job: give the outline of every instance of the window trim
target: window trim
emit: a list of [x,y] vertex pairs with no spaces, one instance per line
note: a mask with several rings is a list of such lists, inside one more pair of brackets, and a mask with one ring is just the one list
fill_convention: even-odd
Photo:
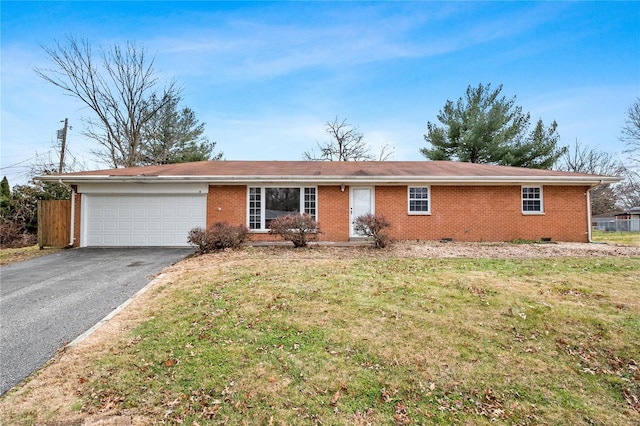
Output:
[[[544,204],[544,194],[542,185],[522,185],[520,192],[520,201],[521,211],[523,215],[545,215]],[[523,190],[526,188],[539,189],[540,197],[539,196],[540,206],[540,210],[530,211],[532,210],[526,211],[524,209],[524,204],[525,200],[538,200],[536,199],[525,199],[523,195]]]
[[[407,211],[409,215],[431,215],[431,209],[432,205],[431,200],[431,185],[412,185],[407,187]],[[411,203],[412,199],[410,195],[412,188],[417,188],[421,189],[426,188],[428,192],[427,191],[427,196],[426,200],[427,200],[428,207],[427,211],[411,211]],[[418,200],[417,198],[412,200]],[[424,199],[419,199],[422,200]]]
[[[266,188],[298,188],[300,191],[300,207],[299,211],[306,213],[305,206],[305,189],[313,189],[315,194],[315,201],[314,205],[315,215],[313,216],[317,222],[318,220],[318,187],[306,185],[306,186],[281,184],[267,185],[247,185],[246,194],[246,225],[250,232],[251,233],[268,233],[270,229],[266,227],[265,209],[266,211],[265,192]],[[260,201],[260,229],[251,229],[251,189],[255,188],[259,189]]]

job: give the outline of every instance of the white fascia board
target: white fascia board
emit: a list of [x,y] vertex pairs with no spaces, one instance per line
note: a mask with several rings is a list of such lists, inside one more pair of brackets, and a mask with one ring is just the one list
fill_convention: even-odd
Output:
[[102,183],[92,181],[88,182],[82,182],[77,184],[77,192],[84,194],[208,194],[208,185],[201,183],[184,183],[160,182],[151,184],[147,183],[125,182],[112,182]]
[[44,181],[59,181],[70,184],[94,183],[98,184],[115,183],[164,184],[172,183],[177,184],[199,183],[204,184],[241,184],[245,185],[281,182],[320,185],[379,184],[400,185],[420,183],[455,185],[519,185],[526,184],[559,185],[585,185],[592,186],[620,182],[622,178],[606,176],[599,177],[569,176],[492,176],[488,177],[472,176],[121,176],[83,175],[62,177],[54,176],[42,176],[35,178]]

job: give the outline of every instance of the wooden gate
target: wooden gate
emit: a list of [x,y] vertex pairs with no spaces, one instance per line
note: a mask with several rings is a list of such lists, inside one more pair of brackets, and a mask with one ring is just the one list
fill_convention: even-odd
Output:
[[38,200],[38,244],[41,248],[46,247],[66,247],[70,242],[70,228],[71,200]]

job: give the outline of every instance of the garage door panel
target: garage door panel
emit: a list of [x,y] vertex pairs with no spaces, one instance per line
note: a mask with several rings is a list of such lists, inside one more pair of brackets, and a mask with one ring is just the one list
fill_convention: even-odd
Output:
[[206,194],[175,194],[97,195],[87,194],[83,200],[86,210],[83,214],[85,236],[83,245],[94,246],[187,246],[188,232],[195,227],[204,227],[206,222]]
[[151,196],[147,197],[147,204],[154,205],[162,205],[166,202],[163,200],[171,200],[171,197],[169,196],[164,196],[164,198],[154,197],[155,196]]
[[132,223],[132,231],[140,232],[141,230],[143,233],[147,230],[147,226],[146,222],[141,221],[137,221]]
[[159,221],[150,221],[146,223],[147,230],[150,231],[160,231],[162,228],[162,223]]
[[91,236],[88,238],[87,245],[91,246],[103,244],[103,240],[102,237]]
[[102,239],[97,238],[94,240],[98,242],[101,241],[106,245],[113,245],[117,244],[118,240],[116,235],[104,235]]
[[132,226],[131,222],[127,221],[119,221],[117,225],[118,225],[118,231],[130,231],[132,230]]
[[91,222],[89,222],[88,229],[89,227],[89,231],[100,231],[103,229],[104,225],[104,223],[103,222],[93,221]]
[[110,221],[105,221],[101,223],[97,222],[94,222],[95,225],[103,225],[101,226],[97,227],[96,231],[117,231],[118,229],[118,222],[116,221],[108,220]]
[[177,229],[188,233],[193,228],[189,222],[181,222],[177,224]]
[[145,234],[134,234],[131,239],[132,245],[136,246],[143,245],[147,243],[147,239]]
[[165,245],[175,245],[176,243],[176,239],[171,235],[163,235],[161,236],[162,240],[162,243]]
[[123,219],[128,219],[132,217],[133,217],[132,210],[132,209],[127,206],[122,206],[119,210],[118,208],[117,214],[118,218]]
[[176,209],[176,217],[182,218],[186,218],[190,217],[192,209],[190,208],[180,208]]

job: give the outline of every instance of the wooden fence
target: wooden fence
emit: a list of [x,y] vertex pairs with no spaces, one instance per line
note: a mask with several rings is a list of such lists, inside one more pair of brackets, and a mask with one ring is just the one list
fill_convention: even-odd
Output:
[[41,248],[46,247],[66,247],[70,241],[70,231],[71,225],[70,221],[71,205],[71,200],[40,200],[38,203],[38,244]]

